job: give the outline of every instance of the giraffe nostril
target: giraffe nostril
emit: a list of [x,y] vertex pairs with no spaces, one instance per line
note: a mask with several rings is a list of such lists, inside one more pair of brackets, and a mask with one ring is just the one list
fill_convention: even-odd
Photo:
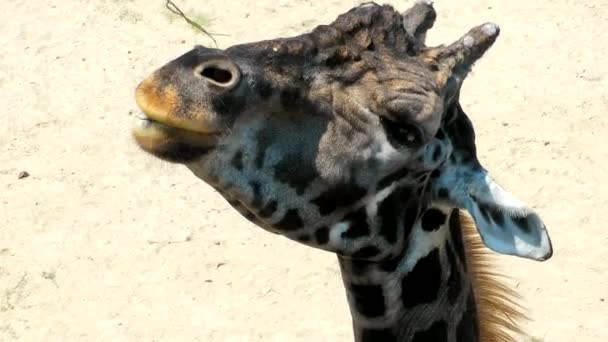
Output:
[[228,84],[232,80],[233,76],[229,71],[217,67],[211,66],[205,68],[201,71],[201,75],[206,78],[210,79],[220,84]]
[[237,65],[228,59],[220,58],[222,59],[214,59],[203,62],[195,69],[196,76],[200,77],[209,83],[221,88],[228,90],[236,86],[240,79],[240,71]]

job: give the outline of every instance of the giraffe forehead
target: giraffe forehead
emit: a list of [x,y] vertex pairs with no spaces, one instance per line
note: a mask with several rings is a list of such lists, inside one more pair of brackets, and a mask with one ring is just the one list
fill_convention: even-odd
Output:
[[387,102],[407,96],[413,99],[424,100],[437,95],[440,91],[430,72],[411,60],[404,61],[396,58],[387,58],[386,62],[369,69],[365,76],[361,78],[360,86],[364,86],[367,90],[372,92],[374,100],[381,102]]
[[[407,83],[414,84],[420,81],[415,76],[420,74],[423,64],[416,55],[422,47],[404,28],[402,15],[389,5],[380,6],[374,4],[366,6],[359,6],[341,15],[333,22],[328,25],[320,25],[310,32],[297,36],[236,45],[227,49],[225,53],[236,61],[246,65],[245,69],[251,69],[254,74],[263,75],[270,80],[274,87],[283,88],[297,84],[310,86],[313,80],[327,76],[324,80],[335,81],[343,86],[351,84],[370,71],[383,74],[383,82],[388,80],[411,69],[417,69],[415,73],[402,78],[403,85],[407,87]],[[424,78],[434,81],[435,75],[425,74]]]
[[371,6],[358,6],[338,16],[334,21],[327,25],[320,25],[308,33],[293,37],[275,39],[236,45],[228,49],[234,51],[245,50],[257,55],[274,58],[265,62],[276,63],[275,56],[277,60],[288,61],[294,59],[316,57],[325,62],[329,67],[352,58],[356,59],[358,54],[364,51],[389,51],[397,55],[411,55],[418,48],[417,43],[406,31],[403,25],[401,14],[390,5],[375,5]]

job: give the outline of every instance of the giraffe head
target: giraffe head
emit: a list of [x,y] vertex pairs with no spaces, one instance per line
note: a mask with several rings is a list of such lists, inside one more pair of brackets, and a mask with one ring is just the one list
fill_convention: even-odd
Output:
[[[474,28],[452,45],[428,48],[423,45],[424,32],[432,25],[434,11],[416,11],[402,15],[389,6],[367,4],[355,8],[340,16],[331,25],[323,25],[302,36],[237,45],[221,50],[197,46],[154,72],[137,87],[136,100],[143,113],[134,130],[135,139],[144,150],[164,160],[186,165],[193,173],[213,187],[237,210],[254,223],[266,229],[303,242],[313,239],[319,245],[337,236],[343,237],[355,228],[344,218],[353,215],[360,220],[374,222],[374,199],[385,197],[398,186],[410,189],[406,195],[415,203],[420,203],[431,172],[447,162],[452,152],[451,140],[437,135],[446,112],[453,104],[464,79],[473,63],[481,57],[499,35],[497,26],[489,23]],[[355,242],[346,242],[341,246],[324,244],[321,248],[340,252]],[[304,227],[319,227],[314,235],[301,233]],[[451,181],[446,171],[440,182]],[[367,206],[363,216],[357,213],[363,206]],[[387,246],[375,245],[377,249],[389,250]],[[399,241],[388,241],[393,247]],[[465,203],[455,196],[458,204]]]

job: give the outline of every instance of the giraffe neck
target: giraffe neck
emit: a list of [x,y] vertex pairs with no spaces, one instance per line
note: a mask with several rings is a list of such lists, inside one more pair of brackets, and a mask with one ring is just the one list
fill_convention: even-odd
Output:
[[355,341],[360,342],[378,341],[395,342],[416,342],[431,341],[436,342],[479,341],[479,329],[475,299],[472,289],[472,282],[467,271],[462,233],[459,224],[459,210],[429,206],[413,226],[402,255],[393,260],[375,263],[338,256],[353,321]]

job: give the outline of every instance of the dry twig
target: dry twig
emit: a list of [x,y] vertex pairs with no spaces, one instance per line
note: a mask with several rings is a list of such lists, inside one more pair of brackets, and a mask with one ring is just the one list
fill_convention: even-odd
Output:
[[[194,21],[184,14],[182,10],[171,0],[167,0],[165,5],[168,10],[177,15],[181,17],[189,24],[195,28],[199,30],[209,37],[213,42],[216,47],[218,47],[218,45],[214,35],[202,27],[201,25]],[[216,36],[220,34],[215,34]]]

